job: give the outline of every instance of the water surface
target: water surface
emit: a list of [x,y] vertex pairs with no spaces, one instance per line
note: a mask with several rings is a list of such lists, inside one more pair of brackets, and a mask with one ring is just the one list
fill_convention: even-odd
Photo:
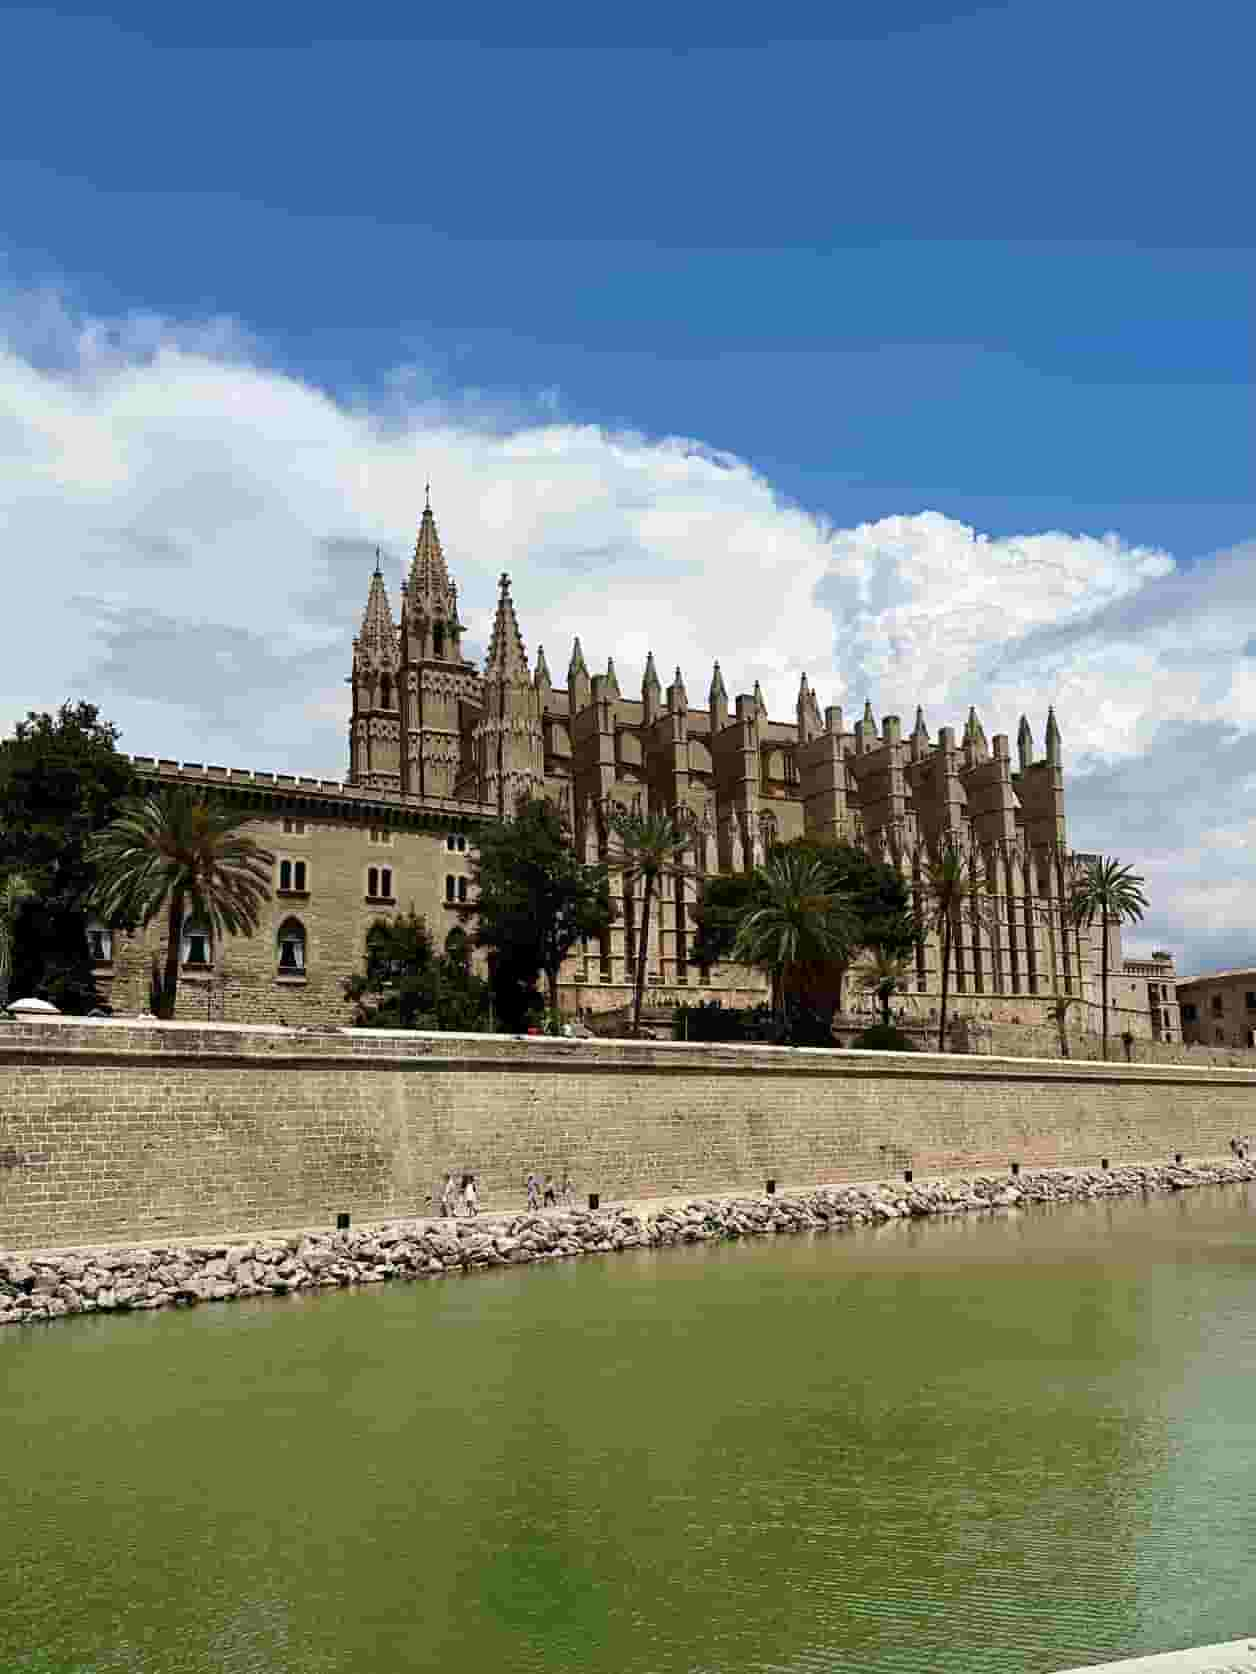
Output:
[[1172,1197],[619,1256],[289,1300],[77,1320],[0,1334],[1,1669],[40,1674],[369,1674],[444,1668],[550,1674],[915,1674],[1024,1674],[1242,1636],[1256,1629],[1256,1191],[1218,1187]]

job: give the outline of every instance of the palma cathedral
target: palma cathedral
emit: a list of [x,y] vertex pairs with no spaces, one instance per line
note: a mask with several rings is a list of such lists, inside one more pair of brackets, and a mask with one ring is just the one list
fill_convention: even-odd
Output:
[[[310,1023],[347,1020],[342,980],[360,966],[366,929],[379,916],[415,908],[440,946],[467,901],[475,833],[483,821],[508,817],[521,797],[546,796],[562,810],[578,853],[588,861],[615,859],[607,818],[617,805],[666,811],[685,836],[684,866],[662,882],[648,941],[648,983],[654,1004],[713,997],[740,1005],[764,998],[763,977],[742,967],[695,967],[688,956],[705,878],[754,868],[774,843],[806,834],[855,842],[918,888],[928,847],[948,839],[978,848],[997,887],[989,910],[956,926],[951,983],[956,1010],[998,1021],[1041,1022],[1060,997],[1097,1005],[1099,932],[1079,931],[1064,911],[1078,859],[1067,846],[1061,732],[1048,711],[1039,754],[1028,718],[1018,719],[1014,756],[1006,733],[988,736],[977,714],[932,732],[920,706],[906,729],[899,713],[875,714],[870,699],[855,719],[821,701],[802,672],[793,718],[772,719],[758,684],[731,697],[719,661],[711,669],[704,707],[693,706],[680,667],[664,686],[651,651],[635,695],[625,695],[612,658],[602,664],[577,637],[568,656],[564,686],[556,686],[543,647],[530,659],[507,575],[500,578],[494,622],[482,668],[466,656],[456,577],[449,571],[429,496],[395,606],[378,557],[350,658],[347,776],[343,781],[136,757],[145,777],[211,786],[254,810],[257,838],[277,854],[272,920],[255,937],[215,948],[205,926],[185,932],[179,1015]],[[630,1000],[640,906],[630,880],[611,868],[619,915],[607,935],[570,956],[559,984],[563,1010],[584,1015],[624,1008]],[[117,1011],[130,1010],[155,945],[155,930],[134,947],[103,932],[99,976]],[[1118,1010],[1143,1035],[1179,1039],[1175,1011],[1150,1005],[1160,990],[1136,979]],[[918,950],[904,1013],[923,1020],[935,1009],[940,987],[938,946],[927,940]],[[1118,927],[1112,926],[1112,970],[1124,972]]]

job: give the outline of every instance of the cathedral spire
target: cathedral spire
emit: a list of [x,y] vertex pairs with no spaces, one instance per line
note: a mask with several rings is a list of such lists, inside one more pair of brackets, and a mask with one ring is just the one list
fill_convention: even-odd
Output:
[[927,744],[929,736],[923,713],[922,706],[918,705],[916,712],[913,736],[920,739]]
[[605,680],[605,688],[609,696],[620,699],[621,695],[613,658],[608,658],[607,670]]
[[674,680],[667,690],[667,701],[669,710],[673,712],[683,712],[688,710],[688,700],[681,669],[677,664]]
[[1057,766],[1061,765],[1061,737],[1053,706],[1048,709],[1048,716],[1046,726],[1046,760],[1050,763]]
[[719,662],[715,660],[709,695],[710,724],[712,732],[722,729],[728,722],[728,699]]
[[588,675],[580,639],[576,636],[573,643],[573,648],[568,670],[568,679],[569,685],[577,675]]
[[1032,764],[1033,758],[1033,743],[1032,732],[1026,716],[1021,714],[1017,736],[1017,741],[1019,764],[1021,771],[1028,769]]
[[536,667],[533,683],[538,693],[542,694],[542,712],[543,714],[545,701],[553,690],[553,685],[545,655],[543,646],[538,645]]
[[485,664],[485,676],[507,681],[529,680],[529,665],[510,594],[510,577],[504,572],[499,579],[499,599]]
[[590,703],[592,689],[591,682],[579,638],[576,636],[567,673],[567,687],[569,712],[573,717]]
[[450,578],[431,506],[429,484],[425,492],[425,504],[418,530],[409,575],[408,596],[413,609],[424,603],[430,612],[435,605],[446,606],[451,588]]
[[654,722],[658,717],[661,692],[661,687],[653,655],[652,649],[648,654],[642,682],[642,694],[643,722],[648,725]]
[[384,662],[391,670],[396,660],[396,632],[381,568],[377,549],[376,566],[371,578],[360,632],[355,644],[355,651],[359,649],[364,656],[378,662]]

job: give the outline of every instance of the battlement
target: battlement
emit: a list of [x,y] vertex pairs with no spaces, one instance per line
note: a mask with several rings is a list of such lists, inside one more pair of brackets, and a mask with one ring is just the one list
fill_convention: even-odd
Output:
[[363,809],[377,808],[482,818],[495,812],[489,804],[448,797],[421,797],[392,790],[303,775],[253,770],[135,755],[128,758],[138,774],[164,782],[179,782],[231,791],[242,790],[265,793],[285,801],[299,800],[304,807],[318,802],[343,804],[349,802]]

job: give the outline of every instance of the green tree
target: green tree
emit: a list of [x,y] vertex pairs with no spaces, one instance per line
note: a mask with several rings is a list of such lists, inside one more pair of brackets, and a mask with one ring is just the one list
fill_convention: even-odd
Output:
[[924,864],[919,908],[922,926],[939,934],[941,955],[941,997],[938,1037],[938,1052],[945,1052],[950,975],[954,933],[966,904],[974,917],[980,916],[980,895],[989,887],[980,852],[948,834],[929,848]]
[[536,798],[521,801],[513,818],[483,825],[477,834],[472,871],[475,898],[459,911],[464,919],[475,921],[475,943],[489,951],[491,979],[504,1027],[520,1027],[530,1010],[529,997],[539,976],[545,976],[550,1010],[558,1010],[558,978],[564,959],[583,938],[600,935],[613,920],[606,866],[582,863],[573,852],[560,814],[551,802]]
[[846,897],[832,888],[832,872],[822,858],[801,851],[785,849],[775,851],[756,872],[758,887],[753,904],[741,919],[731,953],[734,961],[758,966],[770,973],[773,1006],[784,1016],[786,987],[791,976],[810,967],[847,962],[858,924],[856,912]]
[[[773,848],[770,855],[788,854],[814,858],[823,866],[830,891],[845,898],[856,919],[851,936],[825,968],[836,978],[836,1003],[840,1009],[846,973],[854,953],[861,947],[891,956],[906,956],[912,951],[916,938],[908,888],[897,868],[867,855],[859,846],[847,842],[805,835]],[[760,902],[762,877],[756,873],[724,874],[705,880],[689,962],[709,966],[730,959],[740,923]],[[817,967],[817,981],[826,973]]]
[[55,714],[31,712],[0,745],[0,880],[18,873],[34,891],[17,920],[11,955],[11,993],[44,997],[69,1014],[87,1012],[99,1004],[87,938],[87,901],[97,878],[85,852],[88,839],[114,817],[123,799],[135,791],[138,782],[128,759],[117,751],[118,729],[101,720],[96,706],[82,702],[64,704]]
[[367,929],[363,970],[344,980],[345,995],[355,1006],[354,1022],[358,1027],[418,1029],[472,1032],[485,1028],[489,1009],[489,986],[471,970],[469,938],[459,926],[450,932],[443,955],[436,955],[425,921],[412,909],[392,920],[379,918]]
[[1102,1057],[1107,1060],[1109,1033],[1109,925],[1138,922],[1149,905],[1143,888],[1145,880],[1114,858],[1099,856],[1089,862],[1075,886],[1070,901],[1070,909],[1075,922],[1090,927],[1098,917],[1102,931],[1101,969],[1102,993]]
[[642,812],[636,809],[618,808],[611,813],[609,823],[617,851],[613,862],[624,876],[626,893],[631,882],[639,878],[642,884],[640,929],[636,941],[633,1010],[633,1030],[639,1031],[646,975],[650,926],[659,881],[665,874],[677,876],[687,873],[680,856],[687,839],[669,816],[660,812]]
[[117,818],[89,842],[87,853],[99,876],[90,903],[111,921],[148,925],[164,910],[167,918],[167,944],[158,1015],[169,1020],[176,1010],[182,930],[189,915],[208,924],[217,936],[253,934],[259,924],[261,907],[269,898],[274,856],[244,832],[251,813],[181,785],[127,800]]
[[893,995],[904,990],[910,978],[912,967],[909,959],[874,949],[855,969],[855,978],[859,991],[875,995],[881,1012],[881,1023],[887,1029],[891,1027],[890,1002]]
[[0,885],[0,1010],[8,1003],[18,920],[22,907],[34,897],[34,892],[22,874],[12,873]]

